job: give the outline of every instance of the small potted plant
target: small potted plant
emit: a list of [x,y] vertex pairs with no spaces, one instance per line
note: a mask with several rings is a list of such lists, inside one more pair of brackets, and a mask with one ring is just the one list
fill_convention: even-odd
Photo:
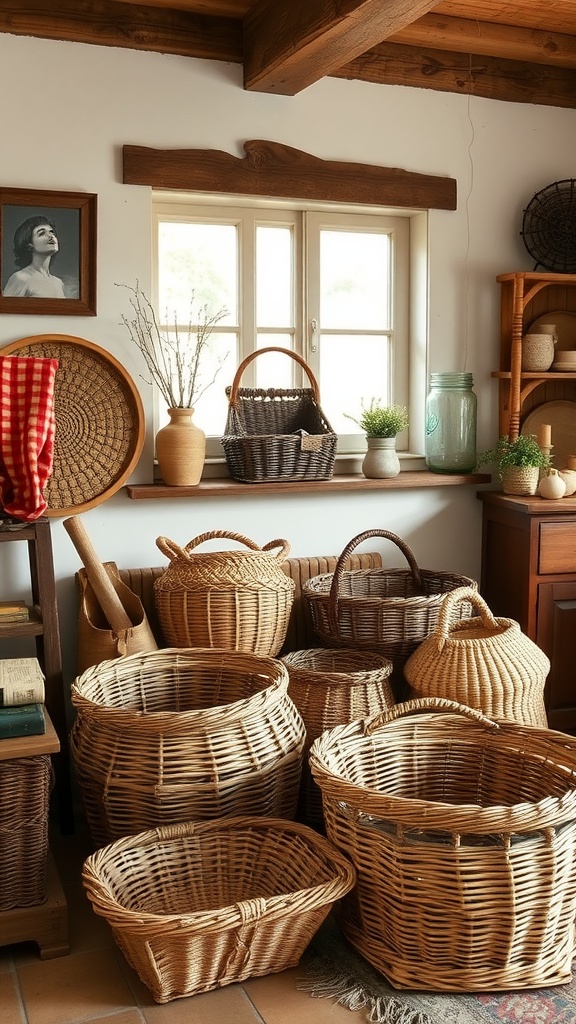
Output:
[[494,448],[486,450],[478,456],[477,468],[491,464],[496,465],[504,494],[533,495],[537,493],[541,469],[550,468],[552,458],[539,446],[536,436],[532,434],[519,434],[513,441],[506,435],[501,436]]
[[386,406],[372,398],[368,407],[363,404],[360,416],[356,418],[348,414],[344,414],[359,426],[367,437],[367,451],[362,464],[362,472],[368,478],[387,478],[396,476],[400,471],[400,464],[396,450],[396,436],[409,425],[407,408],[398,405]]

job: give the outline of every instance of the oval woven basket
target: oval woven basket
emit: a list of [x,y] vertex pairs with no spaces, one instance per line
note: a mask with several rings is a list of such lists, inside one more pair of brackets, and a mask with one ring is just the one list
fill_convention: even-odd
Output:
[[326,730],[338,725],[369,716],[393,706],[395,700],[389,680],[392,670],[392,662],[382,654],[364,650],[316,648],[291,652],[283,656],[281,660],[287,667],[289,676],[289,693],[304,721],[306,728],[306,741],[298,810],[298,818],[313,826],[324,827],[321,793],[311,775],[307,760],[307,754],[314,740]]
[[[393,662],[396,677],[401,674],[404,663],[417,646],[435,628],[443,594],[460,586],[478,587],[476,582],[468,577],[451,572],[420,569],[409,546],[397,535],[387,530],[371,529],[360,534],[351,540],[340,555],[334,572],[312,577],[303,586],[303,593],[308,603],[315,632],[327,645],[377,650]],[[389,568],[345,571],[344,566],[347,558],[360,543],[373,536],[391,540],[400,550],[408,562],[409,569]],[[460,613],[467,618],[471,613],[471,606],[463,604]]]
[[[551,662],[541,649],[521,631],[519,623],[509,618],[495,618],[480,595],[469,588],[460,588],[444,595],[435,631],[413,652],[404,667],[404,675],[410,686],[412,697],[445,697],[483,712],[491,718],[503,718],[522,724],[546,728],[548,724],[544,701],[544,689]],[[477,615],[468,619],[457,619],[461,602],[469,603]]]
[[288,671],[278,660],[242,653],[211,649],[182,650],[164,649],[108,661],[92,667],[74,681],[71,696],[76,715],[70,737],[71,753],[91,836],[96,846],[162,824],[245,813],[292,818],[296,812],[305,735],[304,723],[288,693]]
[[[221,530],[215,530],[198,536],[182,548],[166,537],[157,538],[157,546],[170,560],[170,565],[154,584],[154,593],[159,622],[167,645],[175,647],[208,647],[223,648],[274,657],[280,650],[285,640],[294,598],[295,582],[283,571],[281,563],[291,548],[286,540],[272,540],[262,548],[243,535]],[[228,539],[245,545],[249,550],[236,550],[197,552],[196,548],[205,542],[215,539]]]
[[378,716],[331,729],[315,741],[309,754],[312,773],[321,790],[328,838],[354,862],[358,876],[357,888],[343,901],[341,924],[348,940],[398,989],[469,991],[546,987],[570,982],[574,944],[574,921],[576,910],[576,740],[564,734],[508,722],[495,723],[479,712],[443,698],[426,698],[400,704]]
[[295,966],[335,902],[351,889],[356,876],[351,863],[321,837],[303,825],[277,819],[242,817],[201,823],[187,823],[149,831],[119,840],[86,859],[82,881],[95,912],[107,920],[121,949],[157,1002],[188,996],[256,976],[282,971]]

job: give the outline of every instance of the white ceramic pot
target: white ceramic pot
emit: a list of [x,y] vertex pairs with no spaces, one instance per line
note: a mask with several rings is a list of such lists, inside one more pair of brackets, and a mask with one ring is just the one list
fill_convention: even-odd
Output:
[[381,438],[377,437],[367,437],[367,451],[362,463],[362,471],[365,477],[375,479],[393,478],[400,473],[400,464],[396,449],[396,437]]
[[564,497],[566,490],[566,485],[557,470],[552,468],[547,471],[545,475],[541,478],[538,489],[538,494],[542,497],[548,499],[558,499]]

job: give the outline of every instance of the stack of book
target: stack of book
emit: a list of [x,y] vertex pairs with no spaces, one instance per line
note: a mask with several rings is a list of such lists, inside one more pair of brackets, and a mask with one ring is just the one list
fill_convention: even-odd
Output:
[[17,658],[15,659],[0,659],[0,739],[43,734],[47,731],[44,711],[45,693],[45,679],[37,658]]
[[29,610],[25,601],[20,600],[14,601],[0,601],[0,624],[5,623],[10,623],[22,621],[27,621],[29,618]]

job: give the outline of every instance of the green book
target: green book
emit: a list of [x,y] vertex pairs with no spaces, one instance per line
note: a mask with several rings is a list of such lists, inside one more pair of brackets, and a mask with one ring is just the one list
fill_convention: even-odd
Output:
[[9,706],[0,708],[0,738],[10,738],[31,735],[43,735],[46,731],[46,724],[43,703],[32,703],[23,705]]

